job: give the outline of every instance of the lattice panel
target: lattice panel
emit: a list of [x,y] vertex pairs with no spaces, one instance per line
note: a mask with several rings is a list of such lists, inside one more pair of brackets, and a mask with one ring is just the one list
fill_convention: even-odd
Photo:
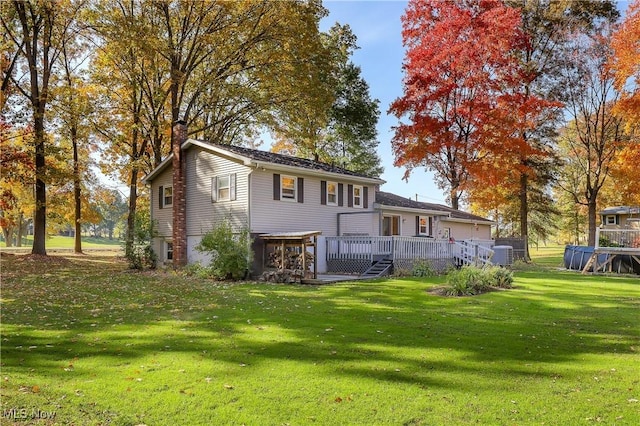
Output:
[[[427,259],[427,260],[437,272],[441,273],[454,266],[453,259]],[[412,271],[415,260],[407,259],[396,259],[394,262],[394,268],[409,272]]]
[[371,266],[371,262],[367,260],[356,260],[332,259],[327,261],[328,273],[330,273],[362,274]]

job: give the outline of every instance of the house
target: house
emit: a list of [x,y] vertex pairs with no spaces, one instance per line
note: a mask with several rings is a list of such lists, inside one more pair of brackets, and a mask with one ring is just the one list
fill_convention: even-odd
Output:
[[600,213],[602,227],[609,229],[640,229],[640,207],[620,206],[604,208]]
[[487,240],[491,239],[491,226],[493,222],[487,219],[442,205],[416,201],[386,192],[378,191],[376,194],[374,208],[382,213],[382,222],[380,235],[387,236],[397,235],[402,236],[423,236],[441,239],[473,239]]
[[[490,238],[491,221],[443,206],[416,202],[376,190],[384,181],[328,164],[249,148],[216,144],[186,138],[186,128],[180,123],[173,128],[182,141],[178,149],[174,148],[171,155],[142,180],[151,187],[151,217],[157,224],[157,236],[153,242],[153,247],[161,262],[179,264],[206,261],[206,257],[195,249],[204,234],[213,228],[220,220],[228,219],[236,229],[248,228],[254,240],[254,271],[260,271],[264,263],[263,248],[267,238],[261,239],[261,235],[268,234],[270,239],[282,240],[281,236],[319,235],[318,242],[311,245],[319,261],[314,265],[320,273],[327,270],[325,237],[340,236],[421,236],[437,238]],[[178,259],[178,244],[183,252]]]

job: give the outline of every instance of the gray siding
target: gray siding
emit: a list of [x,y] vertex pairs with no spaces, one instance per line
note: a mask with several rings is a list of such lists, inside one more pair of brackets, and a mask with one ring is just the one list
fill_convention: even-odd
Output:
[[[323,236],[337,236],[337,213],[373,211],[374,193],[374,185],[368,185],[368,209],[348,207],[348,184],[361,185],[361,183],[351,180],[346,176],[340,179],[328,178],[302,172],[283,172],[275,170],[253,170],[250,181],[251,189],[250,211],[251,231],[257,233],[287,232],[302,231],[321,231]],[[304,178],[304,203],[286,200],[274,200],[273,193],[273,173]],[[343,183],[343,206],[321,205],[321,184],[322,180]],[[372,215],[361,214],[359,219],[349,219],[348,221],[354,228],[354,232],[370,232],[377,221],[377,215]],[[340,232],[344,233],[352,232],[343,225]]]
[[[226,218],[230,219],[232,224],[235,228],[240,229],[248,227],[248,183],[250,169],[234,160],[218,156],[194,146],[187,151],[187,212],[187,236],[193,236],[202,235],[210,230],[218,223]],[[236,174],[236,183],[235,187],[236,197],[234,201],[222,201],[212,202],[211,194],[213,177],[229,174]]]
[[152,212],[152,217],[157,226],[156,230],[159,237],[172,237],[173,221],[173,217],[172,206],[168,206],[163,208],[159,208],[159,187],[161,186],[165,187],[172,186],[172,168],[169,167],[154,179],[151,186],[151,195],[150,200]]

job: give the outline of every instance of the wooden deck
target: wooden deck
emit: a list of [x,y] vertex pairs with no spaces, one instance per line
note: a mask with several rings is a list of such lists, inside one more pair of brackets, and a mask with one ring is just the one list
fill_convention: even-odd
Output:
[[[615,272],[612,267],[615,259],[621,256],[628,256],[640,266],[640,230],[634,229],[608,229],[598,228],[596,232],[596,245],[592,254],[582,271],[585,275],[591,268],[594,273],[599,271],[606,272]],[[599,264],[599,256],[606,255],[606,260]]]
[[330,272],[337,273],[343,273],[362,274],[376,262],[385,259],[391,260],[395,268],[410,269],[416,260],[429,260],[434,267],[443,269],[457,261],[467,264],[483,265],[490,262],[493,252],[490,246],[493,241],[462,241],[442,240],[420,237],[407,237],[395,236],[389,237],[373,236],[343,236],[339,237],[327,237],[327,261]]

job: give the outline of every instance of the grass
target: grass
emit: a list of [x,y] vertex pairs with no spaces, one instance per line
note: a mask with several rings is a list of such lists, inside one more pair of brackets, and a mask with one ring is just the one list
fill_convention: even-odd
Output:
[[[96,249],[102,248],[105,249],[116,249],[122,246],[122,242],[116,239],[110,240],[106,238],[83,236],[82,239],[82,245],[83,249],[89,248]],[[56,236],[49,236],[46,241],[46,245],[47,249],[74,248],[75,238],[71,237],[55,235]],[[27,236],[26,240],[23,244],[23,247],[31,247],[33,243],[33,236]],[[0,247],[6,247],[6,242],[0,240]]]
[[402,279],[317,286],[215,283],[179,276],[171,272],[131,273],[115,259],[88,255],[52,258],[42,273],[44,260],[15,256],[2,257],[2,410],[25,409],[25,413],[55,413],[54,420],[41,420],[36,424],[113,425],[234,424],[262,425],[301,424],[519,424],[607,424],[634,425],[640,423],[640,324],[640,282],[637,278],[589,276],[563,272],[518,272],[513,290],[494,292],[471,298],[442,298],[427,291],[444,283],[442,278]]
[[564,255],[565,245],[544,245],[539,247],[531,246],[529,249],[529,253],[534,263],[542,266],[554,268],[560,268],[564,267]]

